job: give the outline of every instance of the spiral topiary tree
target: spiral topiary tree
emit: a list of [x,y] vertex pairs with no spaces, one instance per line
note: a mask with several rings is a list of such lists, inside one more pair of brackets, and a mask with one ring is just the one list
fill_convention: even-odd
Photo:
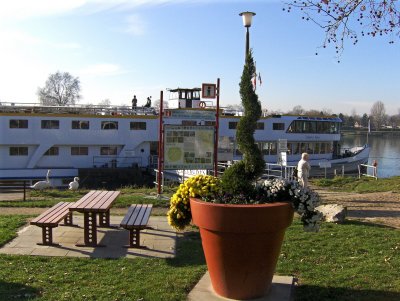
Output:
[[257,123],[261,116],[262,112],[260,103],[258,97],[253,88],[252,79],[255,73],[255,67],[252,55],[252,51],[250,51],[246,58],[246,61],[241,78],[240,87],[240,92],[243,108],[244,106],[244,116],[241,117],[237,126],[236,137],[239,150],[243,153],[243,159],[226,170],[221,178],[224,191],[234,194],[251,194],[254,189],[254,182],[263,172],[265,164],[261,151],[255,144],[254,133],[256,129]]

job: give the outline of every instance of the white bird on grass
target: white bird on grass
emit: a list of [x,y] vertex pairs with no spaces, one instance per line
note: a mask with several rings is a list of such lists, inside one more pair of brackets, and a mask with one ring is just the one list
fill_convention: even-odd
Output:
[[41,190],[51,187],[49,178],[50,170],[48,170],[47,173],[46,177],[46,181],[38,181],[33,185],[29,187],[35,190]]
[[77,190],[79,187],[79,177],[74,177],[74,181],[69,183],[69,189],[72,190]]

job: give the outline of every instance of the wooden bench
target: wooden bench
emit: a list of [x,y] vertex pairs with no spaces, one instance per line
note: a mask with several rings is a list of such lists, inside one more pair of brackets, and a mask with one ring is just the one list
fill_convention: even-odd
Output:
[[140,230],[147,228],[147,226],[152,209],[153,204],[136,204],[130,206],[127,213],[121,222],[120,226],[128,230],[129,230],[129,244],[125,247],[131,247],[140,248]]
[[38,226],[42,228],[42,243],[37,243],[40,245],[59,245],[53,243],[52,230],[53,228],[58,227],[59,222],[64,218],[64,224],[67,225],[72,226],[72,212],[69,211],[69,208],[75,203],[71,202],[60,202],[55,205],[47,210],[37,217],[30,222],[30,224]]

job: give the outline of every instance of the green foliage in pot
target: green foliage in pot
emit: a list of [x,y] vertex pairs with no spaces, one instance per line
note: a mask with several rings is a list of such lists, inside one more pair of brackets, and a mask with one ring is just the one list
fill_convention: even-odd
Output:
[[260,118],[262,113],[261,106],[258,96],[255,92],[252,83],[252,79],[255,74],[255,67],[251,50],[246,58],[246,62],[243,71],[240,84],[240,93],[244,110],[244,116],[241,117],[236,129],[236,138],[239,149],[243,154],[243,160],[233,165],[226,170],[221,178],[224,191],[234,194],[242,193],[247,194],[251,194],[254,189],[254,182],[263,172],[265,164],[262,154],[260,150],[255,143],[254,134],[257,126],[257,122]]

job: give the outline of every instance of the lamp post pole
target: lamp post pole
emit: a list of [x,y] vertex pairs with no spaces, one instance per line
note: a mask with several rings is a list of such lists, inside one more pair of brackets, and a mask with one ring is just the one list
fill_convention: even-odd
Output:
[[246,42],[245,51],[246,49],[245,56],[245,60],[250,50],[250,42],[249,31],[249,27],[251,27],[252,19],[252,17],[256,15],[254,12],[251,12],[247,11],[239,14],[241,17],[242,15],[243,23],[244,27],[246,27]]

